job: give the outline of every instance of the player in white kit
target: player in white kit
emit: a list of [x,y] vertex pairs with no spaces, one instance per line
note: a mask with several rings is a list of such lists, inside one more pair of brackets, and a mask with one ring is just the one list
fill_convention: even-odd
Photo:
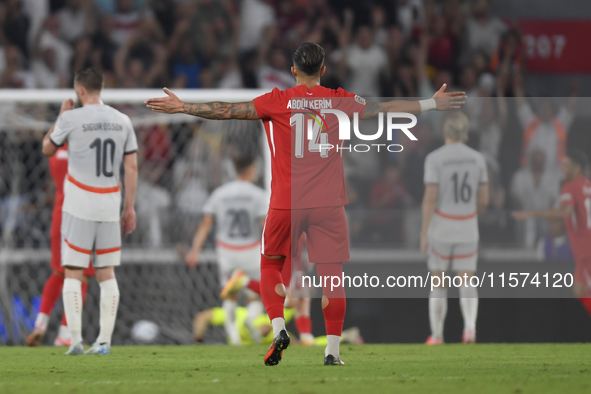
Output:
[[[62,264],[65,268],[65,278],[63,288],[63,302],[72,341],[68,354],[85,354],[82,342],[82,302],[81,283],[84,269],[89,266],[91,256],[94,252],[93,262],[100,287],[100,334],[86,354],[110,354],[110,345],[119,302],[119,291],[113,268],[121,263],[121,232],[127,235],[135,229],[135,218],[134,203],[137,184],[137,140],[129,117],[109,106],[103,104],[100,97],[103,86],[103,75],[95,69],[87,69],[76,73],[73,88],[82,107],[74,109],[75,103],[72,99],[64,101],[58,120],[43,140],[43,154],[51,157],[61,145],[68,143],[68,172],[64,185],[64,194],[62,229]],[[120,170],[122,162],[125,170],[125,197],[122,216],[120,213],[121,199]]]
[[[238,175],[236,180],[227,183],[216,189],[209,198],[203,208],[205,215],[200,226],[195,235],[192,247],[184,259],[190,267],[196,267],[203,245],[216,220],[216,247],[221,285],[225,288],[222,292],[223,306],[227,317],[224,326],[231,344],[237,345],[241,344],[240,336],[235,323],[235,310],[237,306],[236,294],[228,291],[225,285],[230,279],[235,280],[240,276],[241,287],[245,287],[247,280],[260,280],[260,245],[264,220],[268,209],[269,197],[265,191],[252,183],[256,172],[256,165],[251,157],[242,157],[234,161]],[[253,292],[248,292],[248,316],[245,322],[254,340],[260,342],[260,332],[251,324],[265,310],[260,300]]]
[[[463,144],[468,135],[468,119],[463,113],[457,112],[449,115],[444,122],[443,129],[445,145],[426,156],[424,177],[425,191],[422,207],[421,251],[428,256],[428,267],[432,276],[442,278],[442,274],[450,269],[462,277],[470,278],[476,270],[479,238],[477,216],[478,212],[486,208],[489,199],[487,166],[483,155]],[[428,345],[443,344],[443,330],[447,307],[447,282],[432,290],[429,301],[429,315],[432,335],[426,340]],[[478,306],[477,288],[469,286],[469,280],[459,288],[461,309],[464,321],[463,343],[474,343],[476,339],[475,329]]]

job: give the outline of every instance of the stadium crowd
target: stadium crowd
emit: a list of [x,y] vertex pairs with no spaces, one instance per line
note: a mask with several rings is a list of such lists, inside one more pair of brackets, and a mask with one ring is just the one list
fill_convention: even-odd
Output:
[[[513,231],[508,212],[512,208],[547,209],[557,201],[561,179],[557,166],[567,146],[567,133],[572,126],[576,94],[559,108],[549,99],[531,107],[524,91],[525,55],[518,26],[491,15],[487,0],[384,0],[364,1],[340,0],[0,0],[0,88],[62,88],[71,86],[74,71],[96,65],[105,73],[107,88],[238,88],[287,89],[295,83],[289,71],[291,52],[304,41],[318,42],[326,49],[327,69],[322,84],[335,88],[340,86],[364,97],[430,97],[444,82],[452,89],[462,89],[471,99],[465,109],[471,121],[469,145],[485,153],[491,182],[491,208],[481,219],[483,242],[490,244],[517,244],[533,248],[547,233],[548,223],[533,220]],[[371,154],[345,155],[353,242],[385,242],[410,245],[418,241],[411,223],[420,221],[408,212],[417,211],[423,194],[423,167],[425,156],[440,144],[441,113],[426,114],[415,129],[418,142],[404,141],[404,152],[395,155]],[[203,201],[215,184],[198,182],[199,173],[191,175],[189,155],[208,150],[212,143],[188,143],[202,137],[187,125],[168,127],[159,125],[137,129],[142,155],[140,198],[139,217],[145,212],[150,230],[143,244],[161,246],[164,224],[150,213],[173,206],[183,215],[200,213],[194,201]],[[31,182],[20,189],[35,197],[24,197],[23,210],[51,204],[50,189],[37,181],[48,175],[33,167],[28,169]],[[27,156],[38,146],[38,134],[19,142]],[[8,184],[0,185],[0,193],[6,202]],[[562,234],[564,230],[552,225],[552,234]],[[177,192],[171,193],[173,186],[168,179],[176,179]],[[189,161],[187,167],[178,166],[179,159]],[[375,212],[368,217],[365,213],[368,207]]]

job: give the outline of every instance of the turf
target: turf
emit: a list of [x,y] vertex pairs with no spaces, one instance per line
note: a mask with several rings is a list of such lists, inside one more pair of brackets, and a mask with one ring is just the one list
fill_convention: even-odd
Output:
[[341,352],[347,367],[326,367],[322,365],[323,348],[294,346],[284,352],[284,360],[277,367],[265,367],[262,359],[266,349],[262,346],[242,347],[216,346],[156,346],[114,347],[111,356],[63,356],[63,349],[45,348],[0,347],[0,394],[53,393],[203,393],[340,393],[372,394],[377,393],[536,393],[591,393],[591,344],[550,344],[508,345],[480,344],[476,345],[449,345],[434,347],[419,345],[345,345]]

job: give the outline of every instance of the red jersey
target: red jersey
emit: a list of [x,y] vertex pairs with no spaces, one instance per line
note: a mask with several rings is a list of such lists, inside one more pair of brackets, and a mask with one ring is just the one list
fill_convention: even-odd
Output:
[[56,188],[54,206],[52,217],[51,236],[59,238],[61,229],[61,222],[62,208],[64,200],[64,191],[63,187],[68,168],[68,157],[67,144],[59,148],[56,154],[49,158],[49,168],[50,174],[54,181]]
[[[304,84],[282,91],[276,88],[271,92],[254,99],[254,104],[259,116],[263,121],[271,153],[271,167],[272,175],[270,209],[301,209],[347,205],[346,191],[341,149],[343,141],[339,139],[338,118],[334,115],[328,114],[323,117],[319,114],[322,108],[337,109],[344,112],[350,117],[357,112],[361,118],[365,110],[365,100],[340,88],[336,90],[318,86],[309,89]],[[322,123],[320,143],[333,147],[330,149],[310,150],[315,141],[308,138],[313,122]]]
[[578,259],[591,257],[591,180],[583,176],[574,180],[563,184],[561,192],[560,201],[560,205],[570,205],[573,209],[572,214],[564,220],[565,225],[575,258]]

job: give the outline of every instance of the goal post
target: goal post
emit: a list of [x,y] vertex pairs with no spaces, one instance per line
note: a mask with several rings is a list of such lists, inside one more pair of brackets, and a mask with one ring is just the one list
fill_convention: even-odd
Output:
[[[117,270],[122,292],[121,303],[114,343],[132,343],[129,330],[138,320],[151,320],[161,328],[159,343],[191,343],[191,319],[196,312],[219,305],[219,289],[215,254],[211,236],[196,270],[187,269],[177,251],[178,245],[189,244],[201,219],[201,208],[212,190],[236,176],[231,158],[243,155],[253,155],[258,166],[256,183],[269,190],[271,177],[269,148],[261,121],[236,120],[214,121],[181,114],[161,114],[149,110],[144,103],[149,98],[166,96],[161,89],[105,89],[102,93],[103,103],[113,106],[131,118],[138,140],[139,177],[136,208],[138,226],[135,232],[123,240],[122,266]],[[74,90],[33,90],[1,89],[0,97],[0,344],[22,344],[33,322],[44,283],[50,273],[49,235],[54,190],[48,169],[48,162],[41,152],[42,138],[57,119],[62,100],[77,99]],[[216,101],[237,102],[248,101],[267,92],[262,90],[196,90],[178,89],[173,92],[186,102],[205,102]],[[85,315],[85,339],[91,340],[98,325],[98,287],[91,283]],[[51,332],[59,323],[59,316],[53,316],[50,325]],[[45,343],[49,344],[54,337],[50,334]]]

